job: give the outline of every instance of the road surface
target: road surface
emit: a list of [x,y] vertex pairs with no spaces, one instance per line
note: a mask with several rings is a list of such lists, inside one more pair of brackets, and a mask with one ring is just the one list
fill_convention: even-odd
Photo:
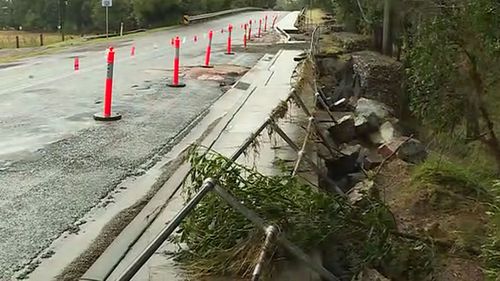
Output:
[[[227,17],[200,24],[141,35],[133,38],[136,48],[136,57],[130,57],[131,40],[113,42],[116,49],[114,100],[113,110],[123,114],[123,120],[113,123],[97,123],[92,118],[93,114],[102,110],[102,101],[105,71],[105,49],[101,44],[89,45],[51,55],[27,59],[16,65],[0,65],[0,280],[9,280],[15,270],[27,263],[94,206],[125,178],[143,173],[150,167],[144,164],[160,151],[164,153],[174,144],[180,132],[184,129],[222,94],[217,83],[207,81],[187,80],[188,88],[174,89],[165,87],[171,75],[173,55],[170,39],[177,35],[185,39],[181,52],[181,64],[185,66],[201,65],[203,61],[206,42],[205,34],[211,29],[215,30],[213,63],[218,64],[235,64],[250,67],[260,58],[255,54],[223,55],[227,34],[219,31],[230,23],[235,25],[235,43],[240,45],[243,34],[239,24],[250,19],[257,20],[268,12],[252,12]],[[79,56],[81,69],[77,74],[73,70],[73,58],[75,54]],[[192,40],[196,34],[199,38],[198,44]]]

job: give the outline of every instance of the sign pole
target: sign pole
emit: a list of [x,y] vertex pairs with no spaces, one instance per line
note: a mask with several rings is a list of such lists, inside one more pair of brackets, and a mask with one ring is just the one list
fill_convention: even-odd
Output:
[[109,11],[109,6],[107,6],[105,7],[106,11],[106,38],[108,38],[109,32],[109,26],[108,24],[109,20],[109,16],[108,9]]

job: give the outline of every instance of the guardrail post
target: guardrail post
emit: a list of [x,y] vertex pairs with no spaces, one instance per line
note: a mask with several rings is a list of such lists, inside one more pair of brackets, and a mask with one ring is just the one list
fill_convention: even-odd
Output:
[[279,233],[279,229],[276,226],[272,225],[268,227],[267,227],[265,231],[266,233],[266,238],[261,250],[258,261],[254,269],[254,271],[252,275],[252,281],[258,281],[260,278],[263,269],[267,259],[270,254],[274,248],[276,238]]
[[[337,277],[323,267],[322,265],[315,262],[305,253],[291,242],[285,238],[282,234],[277,234],[277,242],[286,249],[289,253],[312,269],[320,275],[327,280],[332,281],[341,281]],[[233,196],[227,191],[221,187],[215,184],[214,190],[225,202],[236,210],[244,216],[259,228],[262,230],[266,231],[265,221],[261,218],[252,210],[240,203],[240,201]]]
[[[307,161],[315,173],[328,183],[335,191],[337,193],[340,195],[344,196],[345,194],[328,176],[323,172],[321,170],[311,159],[304,154],[303,159]],[[289,146],[298,153],[300,152],[300,149],[290,138],[273,120],[270,124],[272,127]]]

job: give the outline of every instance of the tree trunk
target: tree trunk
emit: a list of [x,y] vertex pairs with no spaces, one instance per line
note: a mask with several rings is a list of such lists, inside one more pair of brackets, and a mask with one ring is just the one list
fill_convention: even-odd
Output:
[[500,143],[494,129],[494,124],[490,117],[489,113],[484,102],[482,98],[485,93],[485,90],[483,81],[477,67],[477,62],[474,56],[468,52],[464,49],[465,53],[467,56],[469,63],[469,76],[473,84],[474,88],[473,95],[475,96],[471,99],[476,102],[482,118],[485,123],[487,132],[481,137],[481,140],[492,152],[497,164],[497,173],[500,174]]

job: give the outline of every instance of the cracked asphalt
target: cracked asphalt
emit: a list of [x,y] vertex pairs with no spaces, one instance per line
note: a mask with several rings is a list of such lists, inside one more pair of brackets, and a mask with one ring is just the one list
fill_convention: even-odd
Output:
[[[177,35],[186,38],[181,53],[181,66],[199,65],[203,63],[206,40],[203,35],[210,29],[216,30],[212,60],[214,64],[232,64],[250,67],[259,59],[259,54],[239,53],[235,56],[223,55],[227,33],[220,34],[220,29],[231,23],[237,27],[235,33],[235,44],[241,44],[243,33],[239,28],[240,23],[251,18],[256,19],[269,12],[253,12],[226,17],[200,24],[146,34],[112,43],[116,50],[113,111],[123,114],[123,120],[112,123],[98,123],[91,118],[93,114],[102,110],[102,100],[105,72],[105,48],[102,43],[62,51],[56,54],[26,59],[17,64],[0,66],[0,280],[9,280],[15,271],[26,264],[76,221],[97,204],[125,178],[147,172],[149,160],[160,152],[164,153],[181,138],[179,134],[219,98],[222,92],[217,82],[186,79],[187,88],[175,89],[166,86],[170,78],[173,55],[170,39]],[[80,57],[80,71],[76,74],[72,69],[75,55]],[[130,47],[134,43],[136,47],[136,57],[130,57]],[[195,34],[201,39],[196,43],[191,40]]]

